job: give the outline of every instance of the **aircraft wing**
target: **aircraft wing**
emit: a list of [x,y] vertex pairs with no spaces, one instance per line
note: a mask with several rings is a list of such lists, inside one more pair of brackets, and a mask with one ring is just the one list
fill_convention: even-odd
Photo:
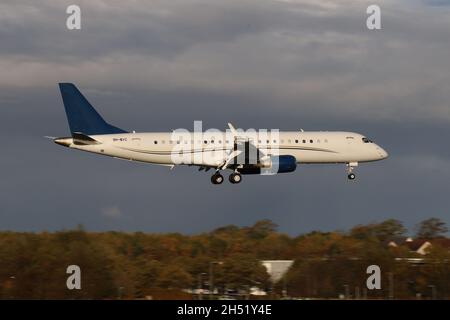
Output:
[[233,125],[230,123],[228,123],[230,130],[233,135],[234,145],[233,149],[229,151],[227,156],[223,163],[219,168],[223,170],[237,164],[241,164],[250,163],[257,164],[260,158],[265,157],[265,153],[263,152],[250,141],[247,137],[240,135]]

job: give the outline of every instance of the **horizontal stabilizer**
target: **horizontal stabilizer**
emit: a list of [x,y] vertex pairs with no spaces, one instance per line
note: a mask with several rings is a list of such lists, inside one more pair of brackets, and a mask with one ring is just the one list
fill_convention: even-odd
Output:
[[100,142],[94,139],[89,136],[82,133],[77,132],[73,132],[75,133],[72,133],[73,141],[74,144],[79,145],[86,145],[101,144]]

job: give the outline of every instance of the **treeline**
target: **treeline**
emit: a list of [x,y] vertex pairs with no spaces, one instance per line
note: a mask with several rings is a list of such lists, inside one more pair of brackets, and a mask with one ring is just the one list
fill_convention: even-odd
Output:
[[[450,253],[447,247],[433,244],[425,257],[414,252],[406,245],[390,246],[388,241],[401,239],[407,231],[398,220],[357,226],[347,232],[314,232],[296,237],[277,232],[277,226],[271,221],[263,220],[250,227],[225,226],[208,233],[190,236],[179,234],[158,234],[111,232],[98,233],[88,232],[81,229],[51,233],[34,233],[0,232],[0,299],[132,299],[149,297],[158,298],[191,298],[184,289],[209,289],[211,280],[219,295],[229,290],[242,293],[255,286],[266,291],[269,298],[279,298],[286,294],[292,297],[315,298],[337,298],[341,295],[348,297],[387,298],[392,295],[396,298],[450,298]],[[295,260],[294,264],[284,278],[277,283],[272,283],[260,260]],[[420,224],[417,236],[429,239],[443,239],[447,230],[444,223],[437,219],[430,219]],[[382,290],[366,290],[367,266],[374,264],[380,266],[382,273]],[[70,265],[77,265],[81,268],[82,290],[68,290],[66,286],[66,268]]]

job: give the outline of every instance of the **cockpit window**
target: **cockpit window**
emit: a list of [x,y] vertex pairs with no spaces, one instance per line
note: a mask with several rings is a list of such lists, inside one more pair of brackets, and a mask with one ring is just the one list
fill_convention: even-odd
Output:
[[373,143],[373,141],[365,137],[363,137],[362,140],[364,143]]

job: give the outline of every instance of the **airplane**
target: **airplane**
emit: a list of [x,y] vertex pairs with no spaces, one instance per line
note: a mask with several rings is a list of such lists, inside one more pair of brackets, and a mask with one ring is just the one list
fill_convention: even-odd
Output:
[[69,137],[51,137],[56,144],[75,149],[116,158],[167,166],[186,165],[198,167],[198,171],[214,171],[210,181],[217,186],[225,180],[220,171],[231,170],[229,181],[233,184],[241,183],[242,175],[255,174],[267,175],[294,172],[299,164],[346,164],[348,180],[356,180],[354,169],[358,164],[386,159],[389,155],[384,149],[362,134],[351,132],[306,131],[302,130],[285,132],[261,130],[257,132],[237,130],[232,124],[228,122],[229,130],[221,131],[190,132],[186,130],[181,131],[141,133],[127,131],[107,123],[82,94],[73,83],[58,83],[71,133]]

